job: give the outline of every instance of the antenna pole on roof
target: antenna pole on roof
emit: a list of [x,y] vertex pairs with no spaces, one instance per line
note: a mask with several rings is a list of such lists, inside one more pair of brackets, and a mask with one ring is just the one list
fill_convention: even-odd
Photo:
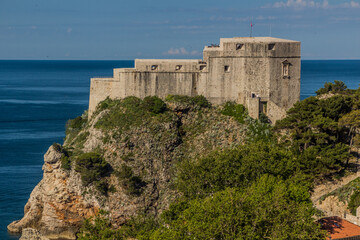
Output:
[[250,28],[251,26],[250,31],[250,37],[252,37],[252,32],[253,24],[251,20]]

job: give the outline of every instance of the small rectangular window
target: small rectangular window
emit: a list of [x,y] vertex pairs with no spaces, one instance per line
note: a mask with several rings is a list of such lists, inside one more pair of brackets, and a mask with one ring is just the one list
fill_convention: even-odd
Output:
[[245,44],[237,43],[236,46],[236,50],[242,50],[244,45]]
[[268,50],[275,50],[275,44],[269,44],[268,46]]
[[151,70],[156,70],[158,67],[158,65],[152,65],[151,68]]
[[200,68],[200,71],[204,70],[206,67],[206,65],[200,65],[199,70]]
[[231,71],[230,70],[230,66],[226,65],[224,67],[224,71],[227,72]]

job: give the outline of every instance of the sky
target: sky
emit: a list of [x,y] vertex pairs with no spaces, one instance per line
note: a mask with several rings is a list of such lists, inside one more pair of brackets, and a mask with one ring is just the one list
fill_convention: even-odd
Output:
[[204,46],[219,42],[219,38],[236,37],[248,37],[250,33],[250,24],[253,23],[253,36],[269,36],[302,41],[302,59],[360,59],[360,0],[213,0],[135,0],[131,1],[113,0],[0,0],[0,59],[69,60],[129,60],[137,58],[190,58],[201,59]]

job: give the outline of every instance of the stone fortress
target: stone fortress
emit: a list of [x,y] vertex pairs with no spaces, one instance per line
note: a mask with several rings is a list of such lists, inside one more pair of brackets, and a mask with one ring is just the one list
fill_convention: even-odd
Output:
[[301,65],[300,42],[289,40],[267,37],[237,37],[233,38],[221,38],[219,45],[205,46],[203,53],[203,60],[175,60],[153,59],[135,59],[135,68],[124,68],[114,69],[113,78],[91,78],[89,116],[94,112],[97,104],[108,97],[116,99],[132,96],[143,98],[147,96],[157,96],[163,98],[170,94],[194,96],[203,95],[214,104],[221,104],[227,101],[233,101],[244,105],[248,110],[251,117],[258,118],[260,113],[266,114],[273,124],[276,120],[284,118],[287,110],[300,99],[300,71]]

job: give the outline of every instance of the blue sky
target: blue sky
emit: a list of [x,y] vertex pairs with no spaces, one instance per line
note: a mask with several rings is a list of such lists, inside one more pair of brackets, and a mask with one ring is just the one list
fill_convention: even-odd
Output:
[[0,59],[85,59],[115,60],[141,58],[201,58],[204,45],[218,43],[220,37],[249,36],[251,20],[254,25],[253,36],[271,36],[302,41],[302,59],[360,59],[360,0],[274,0],[270,1],[258,0],[183,0],[179,1],[163,0],[140,0],[134,1],[110,0],[0,0]]

